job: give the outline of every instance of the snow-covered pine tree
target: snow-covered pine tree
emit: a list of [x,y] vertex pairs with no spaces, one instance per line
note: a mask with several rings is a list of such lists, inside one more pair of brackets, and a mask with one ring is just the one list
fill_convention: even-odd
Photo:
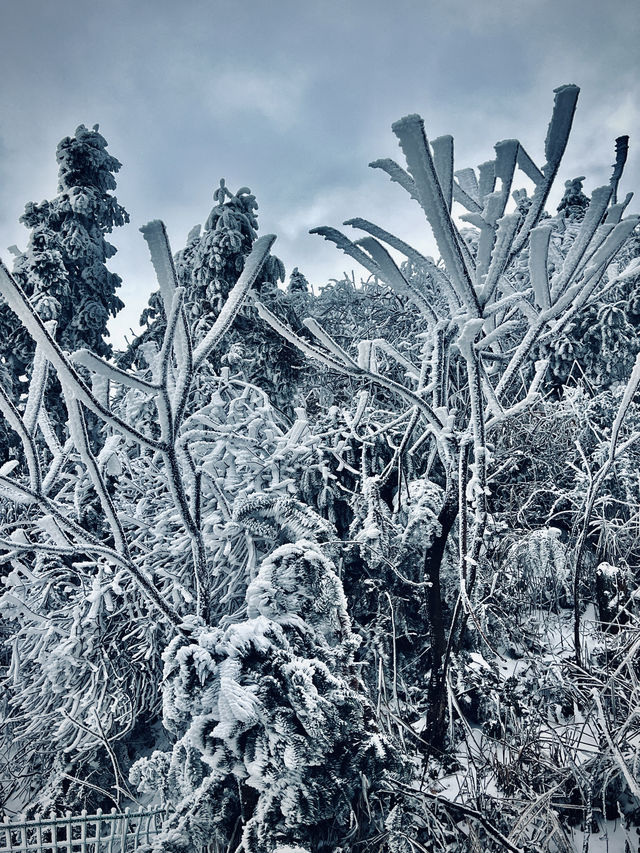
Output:
[[[257,236],[258,227],[256,198],[248,187],[242,187],[232,194],[223,178],[214,193],[214,205],[203,227],[195,226],[188,235],[186,247],[175,254],[174,262],[177,280],[185,290],[185,309],[194,343],[199,342],[215,322],[228,293],[238,279]],[[210,368],[215,373],[225,364],[242,373],[243,378],[268,392],[273,402],[289,416],[293,416],[292,386],[297,383],[302,362],[297,351],[258,321],[254,308],[247,303],[237,315],[233,325],[226,333],[222,347],[210,356]],[[284,265],[276,256],[270,256],[265,263],[255,288],[278,315],[296,328],[300,328],[300,321],[296,313],[297,301],[277,286],[285,277]],[[153,293],[140,321],[146,328],[117,361],[123,367],[139,361],[138,353],[146,343],[152,342],[160,347],[166,323],[162,301],[158,293]]]
[[295,267],[291,272],[287,289],[287,293],[309,293],[310,289],[309,284],[305,276],[299,271],[298,267]]
[[[124,306],[116,294],[121,278],[107,268],[106,262],[117,250],[104,238],[112,229],[129,221],[129,216],[111,192],[116,188],[115,175],[122,165],[107,150],[107,143],[96,126],[91,130],[80,124],[73,137],[65,137],[57,147],[57,161],[59,165],[58,194],[52,201],[27,204],[21,220],[31,231],[27,250],[15,259],[14,274],[43,320],[57,320],[56,338],[62,348],[70,352],[85,346],[101,356],[111,355],[106,322]],[[7,306],[3,304],[0,319],[4,330],[10,330],[8,337],[3,335],[3,357],[16,379],[27,371],[35,348],[25,330],[15,322]]]
[[[124,305],[115,293],[121,282],[120,277],[108,269],[107,262],[117,251],[106,239],[106,234],[129,221],[129,216],[112,193],[116,186],[115,176],[122,164],[107,151],[107,142],[96,126],[91,130],[80,124],[73,136],[64,138],[58,145],[56,156],[59,167],[58,194],[53,200],[27,204],[21,220],[31,231],[26,251],[18,255],[14,264],[14,274],[43,321],[56,320],[55,336],[61,348],[70,352],[85,346],[103,357],[111,355],[107,323]],[[26,392],[34,350],[33,341],[24,328],[15,322],[15,316],[3,302],[0,306],[0,360],[5,366],[11,380],[9,391],[16,404]],[[58,404],[49,408],[55,423],[60,426],[65,418],[58,388],[55,394]]]

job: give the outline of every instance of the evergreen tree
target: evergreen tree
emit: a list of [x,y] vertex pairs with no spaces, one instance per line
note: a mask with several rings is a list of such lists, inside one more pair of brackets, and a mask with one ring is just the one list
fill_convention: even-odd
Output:
[[295,267],[290,276],[287,292],[291,294],[296,293],[309,293],[309,284],[305,276],[299,271],[298,267]]
[[567,221],[572,224],[581,222],[584,218],[585,213],[590,201],[588,197],[582,191],[583,187],[584,175],[570,180],[565,181],[565,192],[557,209],[559,214]]
[[[73,137],[65,137],[57,147],[57,161],[59,165],[58,194],[53,200],[27,204],[21,220],[31,230],[27,250],[18,254],[14,266],[14,275],[43,320],[56,320],[56,338],[62,348],[71,351],[87,348],[102,356],[111,356],[111,345],[106,342],[108,317],[115,315],[124,305],[115,292],[122,282],[118,275],[108,270],[106,262],[117,250],[104,238],[112,229],[129,221],[129,216],[111,192],[116,186],[114,175],[120,168],[120,162],[106,151],[107,143],[96,126],[91,130],[80,124]],[[5,368],[7,389],[17,403],[26,390],[34,348],[31,338],[4,302],[0,307],[0,362]]]
[[[249,188],[241,187],[234,195],[221,178],[220,185],[214,192],[214,205],[203,227],[195,226],[189,234],[186,247],[174,256],[177,283],[185,289],[185,307],[194,345],[200,342],[214,323],[228,294],[244,268],[245,260],[258,236],[257,201]],[[303,399],[294,392],[301,380],[303,361],[295,349],[258,320],[255,309],[248,303],[239,312],[231,329],[225,334],[221,348],[210,356],[210,367],[215,372],[226,364],[246,380],[263,388],[281,411],[293,418],[295,405]],[[309,314],[307,294],[286,292],[277,285],[285,279],[284,265],[276,256],[269,256],[265,262],[254,288],[275,314],[298,331],[302,330],[301,318]],[[144,345],[150,343],[161,346],[166,326],[166,320],[160,294],[152,294],[139,322],[147,327],[119,359],[119,366],[127,367],[134,363],[144,367],[147,361],[137,359]],[[298,272],[299,280],[307,282]]]

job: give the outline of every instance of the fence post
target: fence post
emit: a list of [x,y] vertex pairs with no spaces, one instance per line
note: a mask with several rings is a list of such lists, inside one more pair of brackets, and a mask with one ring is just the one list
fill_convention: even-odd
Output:
[[86,809],[83,809],[80,818],[81,822],[80,831],[80,853],[87,853],[87,847],[86,843],[87,835],[87,813]]
[[109,846],[107,853],[113,853],[114,847],[113,848],[115,834],[118,822],[115,817],[116,813],[116,809],[112,807],[111,812],[112,818],[110,822]]
[[35,831],[37,848],[39,853],[42,849],[43,844],[42,831],[42,815],[38,813],[35,816]]
[[[20,816],[20,820],[22,825],[19,831],[19,849],[21,852],[24,848],[25,852],[27,848],[27,836],[25,824],[27,819],[26,814],[23,812]],[[9,843],[9,849],[12,850],[12,842],[10,836]]]
[[[58,853],[57,830],[57,822],[53,822],[51,828],[51,841],[52,853]],[[49,816],[52,821],[56,821],[56,815],[54,811],[51,811]]]
[[73,853],[73,834],[72,811],[66,811],[66,853]]
[[[94,853],[101,853],[101,842],[103,819],[103,813],[101,808],[96,809],[96,819],[94,823],[95,829],[94,836],[95,834],[96,845]],[[91,841],[92,839],[88,839]]]

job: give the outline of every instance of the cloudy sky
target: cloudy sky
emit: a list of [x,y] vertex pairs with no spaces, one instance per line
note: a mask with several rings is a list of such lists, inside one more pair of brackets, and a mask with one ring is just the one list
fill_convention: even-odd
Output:
[[631,135],[631,154],[621,191],[640,189],[640,120],[639,115],[640,7],[629,0],[443,0],[23,0],[0,0],[3,37],[0,55],[0,255],[9,261],[8,245],[26,246],[27,230],[17,222],[26,202],[56,195],[55,144],[81,124],[99,124],[112,152],[122,163],[116,196],[131,214],[131,224],[111,236],[119,251],[110,265],[125,279],[121,294],[128,307],[111,325],[115,343],[133,326],[155,283],[138,227],[153,218],[165,220],[175,251],[181,248],[192,225],[206,220],[220,176],[234,189],[247,184],[258,197],[261,232],[278,234],[275,250],[290,271],[297,265],[317,287],[353,266],[333,246],[307,233],[309,228],[359,215],[372,219],[421,248],[434,250],[418,207],[382,174],[366,167],[373,158],[401,156],[389,125],[404,114],[418,112],[425,118],[428,136],[455,135],[457,169],[491,159],[496,140],[518,137],[540,166],[555,86],[576,82],[583,91],[559,182],[584,174],[586,192],[609,180],[616,135]]

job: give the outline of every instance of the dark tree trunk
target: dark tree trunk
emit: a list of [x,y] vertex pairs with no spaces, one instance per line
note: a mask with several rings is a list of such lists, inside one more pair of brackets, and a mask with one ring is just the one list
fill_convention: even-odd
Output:
[[433,752],[443,751],[446,729],[446,710],[447,706],[446,685],[446,666],[447,638],[443,607],[441,585],[441,568],[447,540],[458,513],[458,500],[457,489],[453,483],[449,483],[442,507],[438,516],[440,531],[425,554],[424,566],[426,580],[431,584],[426,589],[426,603],[431,643],[431,672],[428,687],[428,705],[425,738]]

